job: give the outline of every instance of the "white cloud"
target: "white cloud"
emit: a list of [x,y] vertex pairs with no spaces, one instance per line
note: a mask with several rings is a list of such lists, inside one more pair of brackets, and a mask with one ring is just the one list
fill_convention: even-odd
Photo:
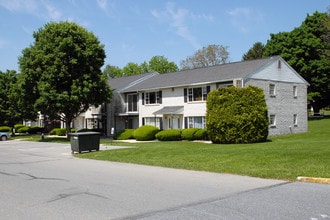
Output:
[[157,10],[152,10],[151,12],[152,16],[153,16],[160,21],[164,21],[165,22],[169,21],[169,25],[174,29],[177,35],[178,35],[189,42],[195,49],[199,49],[202,47],[201,46],[197,39],[191,32],[189,28],[188,21],[192,19],[197,20],[205,20],[209,22],[213,22],[213,17],[211,16],[206,15],[202,14],[195,14],[192,12],[186,9],[182,8],[177,8],[175,4],[173,3],[167,3],[165,8],[166,9],[161,11]]
[[258,23],[262,22],[263,18],[262,14],[259,12],[250,8],[236,8],[231,10],[227,11],[227,13],[230,17],[231,22],[235,28],[236,28],[241,32],[245,34],[249,33],[254,26]]
[[10,11],[15,12],[30,14],[37,17],[41,18],[44,20],[57,20],[55,21],[61,20],[62,16],[62,14],[60,10],[47,0],[35,1],[37,0],[0,0],[0,5]]
[[35,0],[0,0],[0,5],[10,11],[17,12],[24,12],[33,13],[37,8],[37,2],[36,4]]
[[62,14],[60,10],[58,9],[53,5],[47,1],[42,1],[42,4],[45,9],[46,9],[47,13],[47,16],[51,19],[49,20],[54,20],[56,21],[61,20],[62,16]]

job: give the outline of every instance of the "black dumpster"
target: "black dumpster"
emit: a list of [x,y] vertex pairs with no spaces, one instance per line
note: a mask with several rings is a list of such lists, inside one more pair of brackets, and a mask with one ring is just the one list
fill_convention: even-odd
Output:
[[99,151],[100,139],[100,137],[101,133],[97,132],[79,132],[77,133],[71,133],[69,134],[70,136],[71,147],[72,153],[76,152],[80,153],[83,151],[89,151],[89,152],[93,150]]

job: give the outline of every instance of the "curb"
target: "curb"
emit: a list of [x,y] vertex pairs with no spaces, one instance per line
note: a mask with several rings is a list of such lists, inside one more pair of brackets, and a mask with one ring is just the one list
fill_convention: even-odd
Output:
[[330,184],[330,178],[322,178],[308,177],[304,177],[300,176],[296,178],[298,179],[297,180],[301,182],[317,183],[326,184]]

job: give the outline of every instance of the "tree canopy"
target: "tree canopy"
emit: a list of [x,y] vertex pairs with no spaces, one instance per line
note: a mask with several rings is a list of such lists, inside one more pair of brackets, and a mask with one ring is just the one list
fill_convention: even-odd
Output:
[[227,63],[229,59],[229,55],[228,48],[227,46],[212,44],[214,45],[209,45],[200,49],[196,51],[194,55],[188,57],[184,60],[181,61],[180,65],[182,70],[199,68],[201,67],[205,67],[217,65]]
[[153,56],[149,61],[145,61],[139,65],[139,64],[132,62],[130,62],[125,66],[122,69],[116,66],[107,65],[103,72],[107,75],[112,78],[114,78],[133,75],[146,73],[153,72],[157,72],[161,74],[178,71],[178,66],[173,62],[168,61],[167,57],[161,56]]
[[86,111],[91,106],[97,106],[111,100],[112,92],[108,84],[106,75],[102,73],[101,68],[104,64],[105,54],[104,47],[93,33],[80,26],[75,23],[67,22],[51,22],[32,34],[35,40],[32,45],[22,51],[22,55],[19,59],[19,63],[21,71],[20,82],[21,93],[20,95],[22,102],[26,107],[25,118],[33,120],[32,116],[38,111],[52,118],[57,118],[63,120],[66,124],[67,130],[69,131],[72,120],[81,113]]
[[250,60],[262,58],[264,56],[265,46],[265,45],[260,42],[256,42],[252,47],[252,48],[249,49],[247,53],[243,54],[242,60]]
[[277,34],[271,34],[271,38],[266,45],[265,56],[280,55],[299,73],[311,84],[308,90],[308,97],[311,102],[315,112],[318,112],[320,108],[330,105],[330,61],[329,52],[330,48],[329,39],[330,27],[329,23],[330,19],[329,14],[316,12],[312,15],[307,15],[306,19],[302,22],[301,26],[296,28],[290,32],[281,32]]
[[0,71],[0,104],[0,126],[3,125],[8,125],[12,127],[14,124],[20,122],[21,117],[19,105],[18,100],[18,96],[15,88],[16,88],[17,79],[18,77],[16,71],[12,70],[7,70],[6,72],[2,72]]

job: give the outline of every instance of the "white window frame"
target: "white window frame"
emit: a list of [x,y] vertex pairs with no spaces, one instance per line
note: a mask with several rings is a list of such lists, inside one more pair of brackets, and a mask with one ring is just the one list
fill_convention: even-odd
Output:
[[[136,94],[127,94],[127,112],[138,112],[138,95]],[[136,98],[136,102],[134,102],[134,97],[133,99],[134,95]],[[131,97],[131,101],[130,99]],[[131,108],[133,109],[130,109]]]
[[[188,88],[188,95],[187,93],[188,98],[188,102],[201,102],[206,101],[207,97],[207,87],[205,86],[203,87],[196,87]],[[201,91],[201,97],[197,97],[200,98],[202,99],[195,100],[198,98],[196,97],[195,96],[196,93],[193,91],[198,89],[202,90]]]
[[155,126],[160,129],[160,124],[161,124],[160,122],[160,118],[158,117],[145,117],[144,120],[144,125],[148,125]]
[[276,85],[274,84],[269,84],[269,93],[270,97],[275,97],[276,95]]
[[293,116],[293,124],[296,128],[298,125],[298,116],[299,115],[295,114]]
[[276,126],[276,115],[274,114],[270,114],[269,117],[269,125],[271,128],[275,128]]
[[[146,105],[149,105],[160,104],[160,92],[158,91],[154,91],[156,92],[145,92],[145,101]],[[151,103],[150,100],[150,94],[154,94],[155,98],[155,102]]]
[[298,91],[297,86],[293,86],[293,97],[296,98],[297,98],[298,94]]
[[[196,116],[194,117],[188,117],[188,128],[203,128],[203,130],[206,126],[205,116]],[[198,125],[196,121],[198,119],[196,118],[201,118],[202,120],[201,124],[199,123]],[[199,125],[201,126],[198,126]]]

